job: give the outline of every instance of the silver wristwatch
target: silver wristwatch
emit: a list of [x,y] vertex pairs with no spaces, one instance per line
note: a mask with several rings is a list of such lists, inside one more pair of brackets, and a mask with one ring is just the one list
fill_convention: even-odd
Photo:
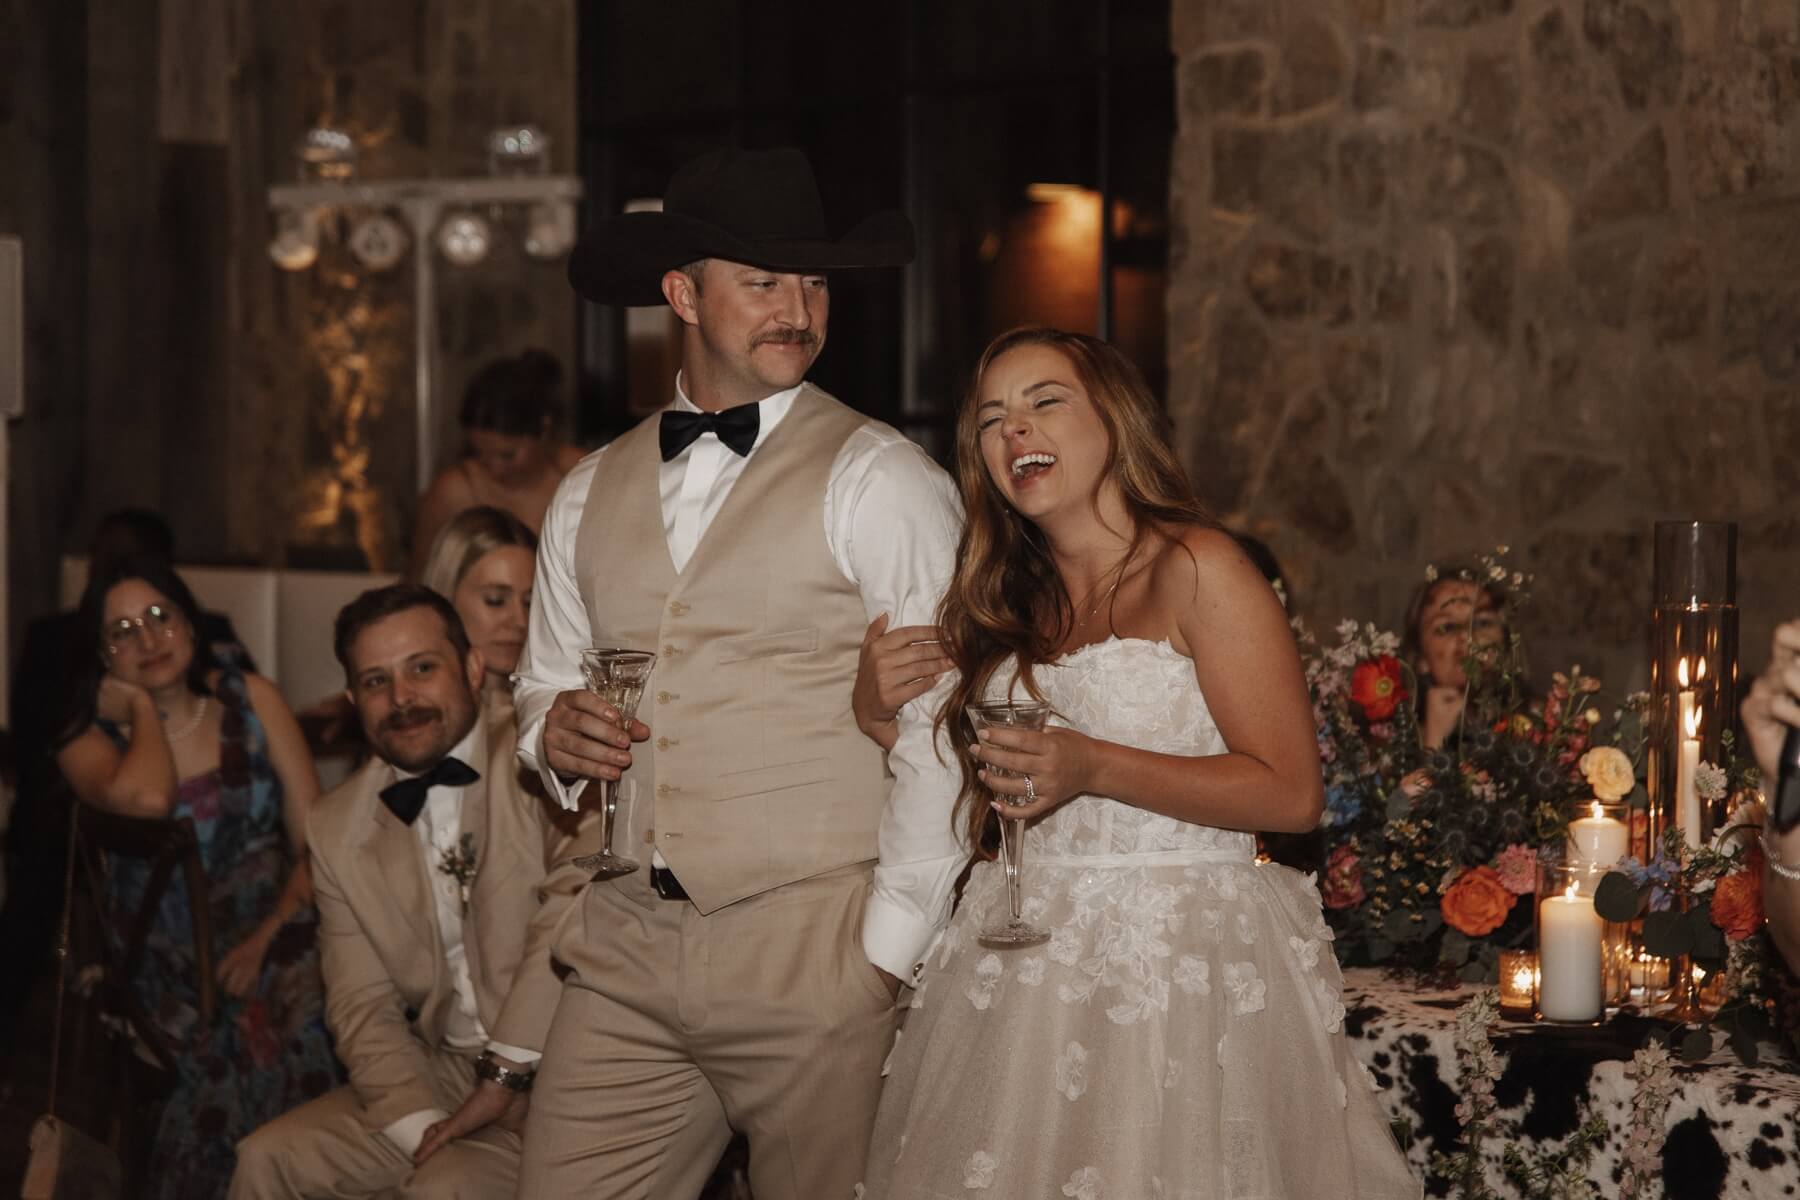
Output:
[[492,1051],[484,1051],[475,1058],[474,1073],[480,1079],[495,1082],[505,1089],[517,1093],[527,1092],[532,1088],[536,1072],[511,1069],[500,1064]]

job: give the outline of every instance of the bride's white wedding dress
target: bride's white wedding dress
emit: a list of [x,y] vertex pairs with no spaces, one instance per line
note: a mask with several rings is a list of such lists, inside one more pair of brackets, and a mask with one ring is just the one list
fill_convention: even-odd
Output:
[[[1186,823],[1097,796],[1073,798],[1027,832],[1024,916],[1054,933],[1048,945],[993,951],[978,945],[977,932],[1007,914],[1003,870],[997,862],[977,865],[954,920],[929,960],[890,1061],[862,1194],[870,1200],[930,1200],[953,1197],[1098,1200],[1418,1197],[1421,1193],[1342,1034],[1341,978],[1314,884],[1289,868],[1255,862],[1252,835]],[[1035,674],[1058,720],[1097,738],[1175,755],[1210,755],[1227,749],[1196,682],[1192,663],[1166,643],[1116,638],[1078,650]],[[991,690],[1003,699],[1010,677]]]

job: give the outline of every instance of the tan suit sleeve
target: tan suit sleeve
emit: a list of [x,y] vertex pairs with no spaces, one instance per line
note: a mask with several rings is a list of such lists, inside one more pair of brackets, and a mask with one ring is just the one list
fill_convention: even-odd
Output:
[[561,992],[562,980],[553,963],[552,947],[559,928],[589,882],[592,873],[571,863],[572,858],[599,850],[601,815],[597,812],[552,812],[549,801],[534,788],[521,790],[517,802],[530,806],[535,825],[541,830],[544,872],[538,885],[539,904],[528,927],[518,972],[490,1037],[496,1041],[541,1052]]
[[338,1058],[346,1065],[369,1126],[379,1132],[407,1115],[439,1106],[431,1086],[429,1060],[422,1043],[412,1034],[403,998],[347,901],[325,842],[309,829],[315,897],[320,916],[319,942],[326,993],[326,1021],[335,1039]]

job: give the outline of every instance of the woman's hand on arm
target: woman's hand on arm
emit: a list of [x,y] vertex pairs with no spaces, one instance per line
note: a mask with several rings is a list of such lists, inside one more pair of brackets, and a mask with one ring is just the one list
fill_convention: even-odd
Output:
[[867,628],[860,652],[858,672],[851,701],[858,728],[886,751],[893,749],[898,733],[897,716],[903,705],[932,689],[941,674],[954,665],[942,652],[941,633],[935,626],[906,626],[888,630],[889,615],[883,612]]
[[174,808],[178,784],[174,762],[152,697],[143,689],[105,676],[95,703],[98,716],[129,728],[129,741],[123,752],[94,724],[59,748],[57,762],[78,798],[94,807],[132,817],[165,818]]

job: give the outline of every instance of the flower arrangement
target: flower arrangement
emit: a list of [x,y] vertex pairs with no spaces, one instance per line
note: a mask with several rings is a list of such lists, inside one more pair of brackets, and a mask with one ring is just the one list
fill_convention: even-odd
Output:
[[453,878],[458,883],[462,913],[467,914],[478,864],[474,835],[464,831],[456,847],[443,849],[437,869]]
[[1555,674],[1549,694],[1540,701],[1526,699],[1516,672],[1498,663],[1472,661],[1462,734],[1434,751],[1423,747],[1411,704],[1412,680],[1393,654],[1395,635],[1345,621],[1337,645],[1320,651],[1310,641],[1307,668],[1326,779],[1325,827],[1328,844],[1322,894],[1344,962],[1456,973],[1470,981],[1493,982],[1500,950],[1525,943],[1531,929],[1531,905],[1518,899],[1535,892],[1538,855],[1562,849],[1571,802],[1595,793],[1592,777],[1599,772],[1635,779],[1629,757],[1609,745],[1607,757],[1588,757],[1601,715],[1594,701],[1600,682],[1578,671]]
[[1690,848],[1678,828],[1666,831],[1660,852],[1646,862],[1629,857],[1605,877],[1595,897],[1597,912],[1610,921],[1642,920],[1643,949],[1661,958],[1686,958],[1709,985],[1721,973],[1725,1000],[1714,1016],[1675,1041],[1682,1059],[1695,1062],[1711,1054],[1714,1027],[1726,1034],[1729,1046],[1747,1065],[1758,1063],[1760,1043],[1774,1043],[1789,1057],[1800,1061],[1800,982],[1785,967],[1766,933],[1762,897],[1763,858],[1758,837],[1762,809],[1753,800],[1760,784],[1755,767],[1742,761],[1731,736],[1726,734],[1724,764],[1703,763],[1696,779],[1704,800],[1731,800],[1732,820],[1709,846]]

